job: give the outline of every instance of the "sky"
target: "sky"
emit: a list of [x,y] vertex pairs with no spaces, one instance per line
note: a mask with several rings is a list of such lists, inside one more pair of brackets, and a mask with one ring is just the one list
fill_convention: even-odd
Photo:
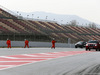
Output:
[[0,5],[10,10],[20,11],[25,12],[32,12],[41,11],[45,12],[58,14],[69,15],[76,15],[88,20],[94,22],[98,24],[100,24],[100,0],[0,0]]

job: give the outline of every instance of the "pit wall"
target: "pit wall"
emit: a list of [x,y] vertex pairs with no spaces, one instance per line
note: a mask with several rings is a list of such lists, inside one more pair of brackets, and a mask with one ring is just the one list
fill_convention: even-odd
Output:
[[[32,47],[51,47],[52,45],[52,43],[50,42],[37,42],[29,41],[29,46]],[[11,46],[14,47],[24,47],[25,44],[24,41],[11,41]],[[55,46],[58,47],[63,47],[70,48],[74,48],[74,44],[60,43],[55,43]],[[0,41],[0,47],[7,47],[6,41]]]

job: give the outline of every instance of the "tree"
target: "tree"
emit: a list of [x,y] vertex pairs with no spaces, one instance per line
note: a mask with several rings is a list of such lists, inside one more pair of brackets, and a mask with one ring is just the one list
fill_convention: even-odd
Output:
[[94,23],[90,23],[89,26],[91,28],[96,28],[96,24]]
[[77,21],[76,20],[72,20],[71,22],[70,20],[70,25],[73,26],[77,26]]

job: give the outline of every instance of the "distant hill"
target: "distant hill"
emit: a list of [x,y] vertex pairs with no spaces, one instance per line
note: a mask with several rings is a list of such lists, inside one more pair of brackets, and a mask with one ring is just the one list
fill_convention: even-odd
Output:
[[[46,20],[55,21],[60,24],[69,24],[72,20],[76,20],[77,24],[80,26],[85,26],[91,23],[92,23],[92,22],[82,18],[76,15],[66,15],[58,14],[43,12],[32,12],[28,13],[24,12],[20,12],[14,11],[16,13],[19,15],[19,14],[24,17],[28,18],[39,19]],[[97,26],[98,26],[98,25],[97,24]]]

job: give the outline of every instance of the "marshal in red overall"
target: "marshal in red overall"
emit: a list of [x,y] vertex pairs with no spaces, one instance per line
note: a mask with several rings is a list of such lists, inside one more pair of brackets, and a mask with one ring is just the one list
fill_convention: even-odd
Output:
[[51,49],[54,48],[55,50],[55,46],[56,40],[55,42],[54,37],[52,41],[52,45]]

